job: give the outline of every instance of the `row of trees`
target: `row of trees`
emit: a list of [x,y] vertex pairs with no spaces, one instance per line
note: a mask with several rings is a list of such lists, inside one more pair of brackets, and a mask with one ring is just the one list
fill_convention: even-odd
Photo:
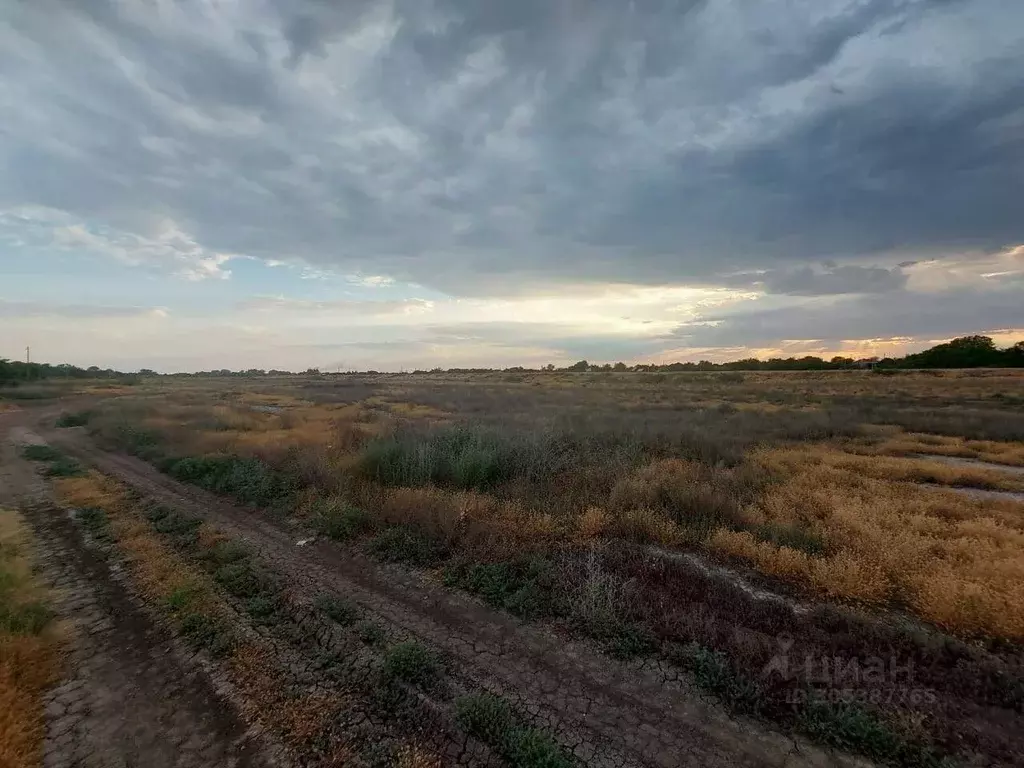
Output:
[[68,364],[31,363],[0,358],[0,385],[11,385],[41,381],[49,379],[123,379],[127,374],[111,369],[101,369],[96,366],[82,368]]
[[[663,364],[640,364],[629,366],[622,362],[599,365],[582,360],[563,368],[557,368],[552,364],[542,367],[543,371],[591,372],[596,371],[671,372],[684,371],[831,370],[868,367],[886,369],[1005,367],[1024,367],[1024,341],[1003,349],[999,348],[990,337],[975,335],[957,338],[923,351],[898,358],[856,360],[848,357],[835,356],[828,360],[814,356],[762,359],[750,358],[721,363],[707,361]],[[25,363],[0,358],[0,386],[51,379],[125,379],[131,376],[154,376],[159,374],[149,369],[142,369],[136,374],[127,374],[111,369],[101,369],[96,366],[81,368],[67,364]],[[205,377],[250,377],[296,375],[289,371],[254,369],[239,371],[221,369],[174,376]],[[413,373],[477,373],[493,369],[436,368],[430,371],[418,370]],[[319,369],[311,368],[299,375],[320,375]],[[515,367],[503,369],[509,372],[525,372],[532,369]]]
[[628,366],[623,363],[594,365],[582,360],[561,370],[549,365],[546,370],[577,371],[655,371],[662,372],[685,371],[832,370],[855,368],[911,369],[926,368],[1024,367],[1024,341],[1003,349],[999,348],[990,337],[976,335],[957,338],[920,352],[897,358],[872,358],[857,360],[848,357],[836,356],[828,360],[815,356],[763,359],[749,358],[721,363],[707,361],[666,364],[662,365],[644,364]]

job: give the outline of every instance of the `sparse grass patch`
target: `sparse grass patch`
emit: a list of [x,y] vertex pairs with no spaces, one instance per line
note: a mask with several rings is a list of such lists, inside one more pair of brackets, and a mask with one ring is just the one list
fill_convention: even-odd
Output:
[[493,563],[459,564],[447,568],[445,572],[445,582],[479,595],[489,602],[523,618],[537,618],[552,614],[555,610],[555,583],[557,576],[551,563],[543,558],[522,558],[514,561]]
[[63,456],[52,462],[44,472],[47,477],[71,477],[84,475],[86,470],[76,461],[69,457]]
[[547,733],[539,729],[521,726],[510,706],[502,698],[489,694],[478,694],[461,697],[456,700],[456,716],[461,727],[468,733],[486,743],[512,765],[524,768],[568,768],[575,763]]
[[371,530],[373,525],[372,519],[367,511],[343,501],[331,499],[322,501],[313,507],[313,526],[319,533],[333,539],[342,541],[351,539]]
[[179,614],[179,630],[186,641],[194,647],[208,650],[213,656],[222,657],[231,653],[235,645],[235,640],[228,627],[223,621],[203,613],[190,611]]
[[914,766],[925,768],[952,768],[956,763],[948,758],[944,758],[927,748],[909,741],[863,706],[854,702],[835,704],[812,697],[800,710],[798,718],[798,728],[817,741],[837,747],[850,750],[890,764]]
[[61,637],[52,624],[52,615],[45,601],[45,592],[34,575],[29,553],[29,533],[18,512],[0,508],[0,765],[16,768],[33,768],[41,764],[45,722],[43,706],[43,694],[59,678]]
[[412,641],[405,641],[394,645],[386,651],[383,666],[383,673],[387,679],[396,679],[404,681],[425,690],[435,686],[441,675],[441,667],[435,656],[420,644]]
[[86,507],[78,510],[76,516],[78,520],[92,536],[94,540],[104,543],[110,543],[113,538],[110,528],[108,518],[106,513],[103,509],[96,507]]
[[233,496],[241,502],[267,506],[280,502],[290,493],[290,486],[282,477],[255,457],[221,456],[188,457],[179,459],[168,464],[166,469],[167,473],[179,480],[192,483],[208,490]]
[[350,626],[356,621],[359,615],[358,609],[351,603],[335,595],[327,594],[321,594],[316,598],[315,606],[332,620],[342,626]]
[[444,558],[445,552],[442,546],[411,526],[395,526],[384,530],[367,542],[367,551],[373,556],[385,562],[400,562],[416,566],[424,567],[435,565]]
[[68,428],[86,426],[93,415],[91,411],[80,411],[71,413],[73,412],[62,413],[55,422],[55,426],[59,428]]
[[385,633],[378,625],[368,620],[364,620],[357,623],[354,627],[357,635],[361,641],[367,645],[374,646],[379,645],[385,639]]
[[64,458],[64,455],[58,450],[48,445],[42,444],[34,444],[24,446],[20,454],[28,460],[44,462],[52,462]]

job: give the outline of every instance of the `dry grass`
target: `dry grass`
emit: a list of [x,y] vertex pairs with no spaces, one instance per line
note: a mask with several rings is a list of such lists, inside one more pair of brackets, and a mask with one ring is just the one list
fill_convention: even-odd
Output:
[[[38,633],[16,631],[6,624],[0,626],[0,764],[6,768],[24,768],[41,765],[45,721],[42,700],[44,692],[60,679],[62,632],[59,626],[47,626]],[[11,510],[0,509],[0,611],[5,612],[45,598],[46,594],[33,576],[29,550],[29,534],[19,514]]]
[[[1024,448],[1018,443],[909,432],[856,419],[885,403],[890,416],[911,401],[922,415],[941,410],[944,429],[957,425],[964,407],[984,415],[980,431],[998,431],[1004,412],[1010,419],[1023,376],[1019,371],[906,373],[885,377],[863,372],[827,372],[715,374],[482,374],[267,381],[228,390],[219,382],[176,383],[121,401],[115,408],[135,416],[139,426],[160,432],[163,447],[177,455],[220,453],[254,456],[298,481],[291,507],[302,517],[333,499],[368,510],[376,526],[410,524],[457,553],[485,560],[508,558],[525,551],[549,551],[571,541],[619,538],[665,546],[698,545],[745,561],[767,574],[805,585],[834,599],[899,604],[954,631],[1020,637],[1024,631],[1024,613],[1011,585],[1024,583],[1014,550],[1024,529],[1023,505],[1001,500],[980,500],[914,486],[919,483],[1024,491],[1024,477],[987,468],[954,466],[905,454],[930,453],[1024,465]],[[603,462],[600,455],[581,451],[571,467],[539,481],[514,480],[488,494],[445,489],[387,487],[356,473],[366,440],[414,422],[428,426],[442,418],[486,420],[502,413],[517,413],[515,429],[546,429],[569,414],[567,440],[613,433],[639,444],[640,454]],[[778,532],[804,535],[825,545],[794,548]],[[272,413],[252,406],[281,408]]]
[[842,470],[846,470],[877,479],[912,482],[924,482],[952,486],[960,486],[1017,492],[1024,490],[1024,476],[981,467],[953,466],[929,459],[882,455],[864,456],[835,450],[833,446],[824,446],[816,458],[817,463]]
[[719,531],[710,543],[720,553],[742,558],[768,574],[807,583],[831,597],[871,602],[895,602],[906,605],[915,613],[953,631],[1017,638],[1024,637],[1024,514],[1024,503],[978,501],[954,493],[923,490],[909,483],[869,478],[856,471],[864,466],[851,462],[839,450],[817,446],[760,451],[755,459],[783,478],[744,512],[752,523],[799,524],[809,526],[829,543],[829,555],[815,559],[797,551],[754,540],[749,534]]
[[862,442],[848,444],[847,450],[865,455],[898,456],[910,454],[930,454],[979,460],[997,464],[1019,467],[1024,466],[1024,443],[977,440],[971,440],[960,437],[904,432],[898,429],[887,429],[881,442],[866,443]]
[[[111,532],[119,548],[125,555],[135,583],[143,594],[151,601],[160,602],[179,592],[187,592],[191,597],[191,605],[195,610],[208,615],[226,615],[227,607],[215,597],[215,590],[204,573],[190,564],[154,533],[149,523],[140,517],[124,486],[110,478],[92,470],[86,476],[59,478],[55,481],[56,496],[67,507],[101,509],[106,513]],[[219,535],[204,524],[199,529],[200,537],[211,541]]]

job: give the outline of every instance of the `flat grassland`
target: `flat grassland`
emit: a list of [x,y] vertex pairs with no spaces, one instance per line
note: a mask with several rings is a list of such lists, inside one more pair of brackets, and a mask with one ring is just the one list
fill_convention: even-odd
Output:
[[[925,765],[929,754],[984,755],[1006,763],[1020,760],[1019,716],[1024,695],[1024,370],[875,372],[861,371],[766,373],[493,373],[232,378],[162,378],[93,393],[86,412],[69,411],[58,426],[84,426],[102,446],[146,458],[171,476],[307,525],[323,535],[362,548],[379,559],[433,571],[449,587],[468,591],[526,620],[545,620],[601,643],[614,657],[660,656],[680,665],[734,710],[775,720],[821,740],[891,762]],[[859,704],[827,702],[820,669],[803,659],[899,659],[907,675],[854,675],[843,684]],[[782,647],[800,661],[781,678],[763,674]]]

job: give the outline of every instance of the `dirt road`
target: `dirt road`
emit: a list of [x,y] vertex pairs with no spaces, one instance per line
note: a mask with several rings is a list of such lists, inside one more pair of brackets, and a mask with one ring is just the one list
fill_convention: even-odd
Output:
[[[540,626],[523,624],[464,595],[443,589],[420,575],[367,560],[359,553],[326,540],[298,546],[309,535],[281,521],[232,505],[197,488],[181,484],[139,460],[98,450],[81,430],[54,430],[48,413],[0,416],[0,439],[12,426],[33,427],[45,440],[129,486],[145,498],[204,519],[245,542],[264,561],[287,580],[291,591],[309,601],[324,590],[342,594],[384,623],[444,654],[462,685],[503,695],[550,732],[586,766],[797,766],[864,765],[861,761],[827,752],[754,723],[732,719],[686,681],[681,673],[665,664],[616,662],[584,643],[559,637]],[[141,658],[135,676],[155,675],[149,689],[158,689],[162,667],[149,674],[152,643],[145,631],[133,636],[128,631],[98,637],[111,649],[138,642],[142,649],[128,652]],[[222,711],[221,736],[204,739],[202,749],[236,749],[203,764],[252,764],[242,748],[231,747],[239,727]],[[27,487],[36,478],[7,444],[4,450],[5,473],[19,479],[2,492],[22,502],[40,492]],[[193,703],[174,711],[218,711],[215,700],[191,690],[180,695]],[[93,582],[103,583],[101,571],[83,568],[75,586],[86,596]],[[160,711],[145,712],[143,707],[137,715],[152,725],[163,722],[176,734],[180,729]],[[65,550],[77,546],[69,534],[63,539]],[[120,730],[126,734],[145,726],[135,723]],[[60,525],[39,523],[41,532]]]
[[60,618],[70,622],[70,633],[64,680],[46,697],[46,729],[43,764],[45,768],[188,767],[269,765],[257,740],[251,738],[231,705],[219,696],[199,666],[181,653],[167,630],[155,623],[119,580],[108,562],[86,544],[80,528],[53,501],[47,484],[32,465],[19,457],[8,430],[23,417],[0,413],[0,507],[21,508],[32,529],[36,548],[35,555],[45,581],[54,589],[53,606]]

